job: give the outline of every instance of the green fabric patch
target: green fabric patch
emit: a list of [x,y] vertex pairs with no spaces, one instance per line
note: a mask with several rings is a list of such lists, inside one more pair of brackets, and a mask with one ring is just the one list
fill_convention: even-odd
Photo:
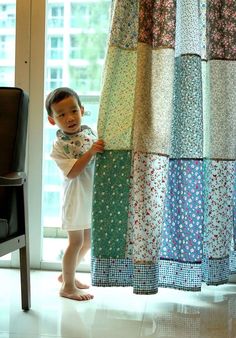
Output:
[[132,132],[134,109],[135,90],[136,80],[136,75],[137,55],[136,51],[124,50],[114,47],[110,47],[107,54],[107,58],[104,70],[105,81],[102,87],[102,91],[100,104],[98,124],[98,136],[105,141],[107,150],[132,150]]
[[201,57],[194,55],[185,55],[176,58],[175,63],[174,97],[174,108],[172,122],[171,149],[171,158],[203,158],[203,128],[202,97],[202,92],[201,61]]
[[131,152],[127,151],[106,151],[102,154],[97,155],[95,172],[92,221],[92,255],[97,258],[125,258],[126,237],[128,218],[129,193],[130,185],[131,161]]

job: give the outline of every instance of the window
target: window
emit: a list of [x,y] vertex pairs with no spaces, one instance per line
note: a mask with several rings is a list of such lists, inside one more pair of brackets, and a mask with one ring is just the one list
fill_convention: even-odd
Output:
[[0,59],[9,60],[10,58],[13,62],[12,57],[12,50],[14,54],[14,47],[13,47],[15,43],[15,36],[13,35],[0,35]]
[[69,68],[70,80],[70,87],[75,88],[83,88],[84,93],[85,92],[88,92],[90,88],[91,84],[91,81],[89,77],[88,76],[87,70],[84,66],[84,68],[80,67],[80,68],[75,67],[71,67]]
[[70,58],[73,59],[82,59],[84,55],[83,51],[81,47],[83,45],[81,40],[80,39],[78,35],[71,35],[70,38]]
[[59,65],[58,68],[52,67],[48,67],[47,71],[46,88],[49,90],[47,91],[52,90],[63,85],[62,78],[63,78],[62,75],[63,74],[62,67],[61,69]]
[[15,11],[15,3],[7,4],[7,2],[4,4],[0,4],[0,28],[15,28],[15,20],[16,16]]
[[48,1],[48,27],[53,28],[62,28],[64,25],[64,6],[63,1],[59,3],[50,3],[50,1]]
[[10,4],[4,3],[6,4],[0,4],[0,86],[14,86],[15,68],[15,36],[16,14],[16,6],[14,2]]
[[15,71],[14,67],[1,66],[0,69],[0,85],[3,86],[14,86],[14,75]]
[[87,4],[83,3],[73,3],[72,1],[71,6],[71,19],[70,23],[71,27],[82,28],[84,28],[86,23],[89,19],[90,15],[89,14],[90,6],[87,2]]
[[63,37],[61,36],[49,36],[48,41],[48,59],[63,59]]

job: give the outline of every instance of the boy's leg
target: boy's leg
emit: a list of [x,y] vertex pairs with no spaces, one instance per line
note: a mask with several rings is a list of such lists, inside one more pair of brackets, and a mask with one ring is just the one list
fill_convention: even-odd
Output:
[[[76,265],[78,268],[78,266],[81,262],[87,253],[88,251],[91,247],[90,233],[90,229],[85,229],[84,231],[83,244],[79,252],[77,257],[77,261]],[[80,281],[76,279],[75,282],[77,287],[81,289],[85,289],[89,288],[89,285],[81,283]]]
[[[91,233],[90,229],[86,229],[84,230],[80,230],[83,231],[83,243],[81,249],[80,249],[78,254],[77,257],[76,267],[80,264],[83,259],[88,251],[91,247],[91,237],[90,233]],[[81,282],[77,279],[75,279],[75,284],[77,288],[82,289],[88,289],[89,287],[90,286]],[[58,279],[61,283],[63,280],[63,278],[62,273],[58,278]]]
[[88,251],[91,247],[91,239],[90,233],[91,233],[90,229],[87,229],[83,230],[83,243],[81,248],[78,254],[77,259],[77,266],[79,265],[82,260],[85,256]]
[[69,243],[67,248],[63,257],[62,266],[63,283],[60,292],[60,296],[68,298],[78,300],[86,300],[91,299],[94,297],[91,295],[83,292],[76,287],[75,282],[75,274],[78,254],[83,244],[84,239],[84,235],[83,231],[68,231],[68,235]]

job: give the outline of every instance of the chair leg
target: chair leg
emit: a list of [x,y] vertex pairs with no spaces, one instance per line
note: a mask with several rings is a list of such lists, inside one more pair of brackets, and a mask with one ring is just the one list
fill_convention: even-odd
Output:
[[31,305],[31,300],[30,281],[30,269],[29,254],[29,250],[26,243],[26,246],[23,247],[19,249],[20,251],[20,268],[21,288],[21,294],[22,308],[24,311],[28,311],[30,309]]

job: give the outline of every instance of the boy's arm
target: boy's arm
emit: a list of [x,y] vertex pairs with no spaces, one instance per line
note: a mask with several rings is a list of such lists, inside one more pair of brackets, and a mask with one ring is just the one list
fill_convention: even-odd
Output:
[[74,165],[70,171],[67,175],[68,178],[72,179],[78,176],[85,168],[94,155],[96,155],[96,153],[102,153],[104,150],[104,144],[103,140],[99,140],[94,143],[93,144],[91,148],[86,152],[76,161]]

